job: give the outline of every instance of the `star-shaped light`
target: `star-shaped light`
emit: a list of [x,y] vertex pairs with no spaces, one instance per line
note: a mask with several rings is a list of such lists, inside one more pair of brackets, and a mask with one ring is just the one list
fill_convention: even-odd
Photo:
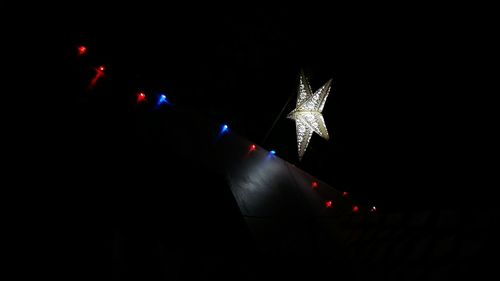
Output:
[[321,113],[330,90],[332,79],[328,81],[319,89],[313,93],[303,72],[301,72],[296,107],[293,111],[288,114],[287,118],[294,119],[296,123],[297,139],[299,160],[301,160],[306,150],[312,136],[313,132],[328,140],[329,136],[323,117]]

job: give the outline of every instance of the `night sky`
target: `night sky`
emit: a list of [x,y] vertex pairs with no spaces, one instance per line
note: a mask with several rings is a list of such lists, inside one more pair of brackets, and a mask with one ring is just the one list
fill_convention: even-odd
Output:
[[[108,132],[110,138],[115,140],[136,133],[130,113],[136,92],[140,90],[150,93],[164,92],[176,107],[191,110],[201,118],[228,123],[233,131],[268,149],[275,149],[281,157],[336,187],[356,193],[363,199],[393,208],[423,208],[459,205],[474,196],[471,185],[476,183],[474,161],[481,122],[475,120],[482,77],[476,65],[478,44],[484,39],[481,32],[475,32],[463,22],[455,22],[437,12],[427,14],[425,18],[409,13],[345,13],[335,9],[292,9],[270,10],[251,9],[232,13],[221,12],[211,13],[169,10],[150,14],[142,10],[110,15],[96,11],[87,18],[72,19],[59,38],[65,68],[63,90],[67,92],[63,100],[82,110],[85,114],[98,109],[100,121],[113,123],[115,134]],[[294,121],[285,118],[286,114],[294,108],[300,69],[305,70],[314,91],[332,77],[333,85],[323,113],[331,138],[327,142],[314,134],[303,161],[298,162]],[[105,65],[107,76],[92,92],[85,89],[97,65]],[[285,104],[292,98],[264,144],[264,137]],[[87,57],[78,58],[75,51],[79,45],[88,46]],[[74,118],[84,120],[76,111],[69,110]]]
[[[22,237],[47,247],[42,254],[56,244],[63,258],[76,254],[68,244],[83,252],[80,262],[96,258],[106,265],[115,226],[138,237],[135,241],[155,241],[150,237],[173,225],[187,223],[208,207],[220,215],[219,227],[228,221],[238,224],[241,219],[228,190],[204,188],[214,183],[223,186],[219,178],[178,156],[172,156],[163,148],[179,142],[196,143],[177,132],[178,140],[166,141],[162,132],[152,130],[160,123],[177,122],[167,109],[156,112],[136,106],[136,93],[143,90],[147,95],[166,94],[172,104],[170,110],[186,112],[196,120],[229,124],[231,131],[269,150],[274,149],[279,156],[339,190],[347,190],[361,204],[375,204],[381,212],[403,210],[482,209],[497,210],[494,187],[485,175],[493,170],[495,159],[490,148],[497,124],[492,124],[495,103],[488,100],[495,94],[489,86],[494,77],[487,67],[494,65],[489,54],[494,39],[488,17],[479,17],[472,11],[455,12],[449,7],[351,7],[281,8],[253,7],[226,9],[148,7],[137,4],[105,7],[97,5],[65,6],[32,17],[25,13],[19,18],[29,20],[22,31],[11,29],[17,38],[4,44],[23,42],[23,54],[15,57],[18,66],[33,73],[33,79],[21,72],[14,72],[19,81],[12,83],[23,97],[28,92],[34,93],[34,107],[4,105],[17,111],[14,116],[22,125],[12,122],[22,153],[11,164],[26,176],[16,178],[30,221]],[[298,161],[294,121],[284,118],[294,107],[301,68],[308,77],[314,91],[333,78],[333,85],[323,113],[330,136],[329,142],[314,134],[302,161]],[[210,243],[188,244],[197,232],[194,222],[187,231],[189,238],[167,234],[165,240],[183,240],[194,253],[197,247],[210,247]],[[104,65],[106,76],[91,90],[88,85],[99,65]],[[265,136],[283,107],[290,101],[265,142]],[[76,50],[81,44],[89,48],[86,55],[79,57]],[[229,230],[242,231],[243,225],[228,225]],[[192,147],[191,155],[210,146]],[[244,245],[247,238],[243,234],[234,236]],[[201,227],[209,230],[214,226],[204,221]]]

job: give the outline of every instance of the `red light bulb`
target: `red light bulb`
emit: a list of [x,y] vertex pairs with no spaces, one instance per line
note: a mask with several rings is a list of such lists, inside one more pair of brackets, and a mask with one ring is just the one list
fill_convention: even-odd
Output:
[[355,205],[355,207],[354,205],[352,211],[354,212],[358,212],[359,211],[359,207]]
[[251,152],[256,150],[256,145],[255,144],[251,144],[249,149],[250,151]]
[[318,183],[315,181],[314,180],[311,184],[312,188],[314,188],[318,187]]
[[92,79],[90,83],[89,88],[93,88],[96,84],[99,79],[105,75],[103,71],[104,71],[104,66],[99,66],[101,67],[96,68],[96,73],[94,77]]
[[79,55],[84,55],[82,54],[86,53],[87,48],[84,46],[80,46],[79,48],[78,46],[78,51]]
[[345,197],[349,196],[348,195],[348,192],[345,191],[341,194]]
[[325,202],[326,208],[331,208],[333,204],[334,203],[330,200]]
[[146,96],[143,92],[139,92],[137,95],[137,103],[140,103],[145,101],[146,100]]

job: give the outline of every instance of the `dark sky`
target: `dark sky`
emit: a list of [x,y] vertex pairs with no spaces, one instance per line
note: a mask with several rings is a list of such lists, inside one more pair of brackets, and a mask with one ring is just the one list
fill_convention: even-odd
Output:
[[[44,2],[39,5],[25,4],[8,18],[2,42],[4,63],[14,62],[13,67],[3,65],[8,74],[5,84],[14,90],[4,90],[2,109],[6,113],[4,133],[5,190],[16,194],[4,196],[11,204],[7,218],[16,224],[10,228],[20,243],[10,241],[16,254],[35,261],[44,270],[84,272],[93,278],[98,270],[87,266],[89,261],[109,271],[109,258],[115,228],[129,235],[136,246],[155,242],[154,234],[187,249],[185,253],[197,253],[200,247],[218,247],[216,242],[231,237],[250,247],[249,238],[231,231],[248,231],[224,179],[179,153],[171,158],[172,144],[196,143],[179,132],[158,132],[158,124],[176,123],[174,110],[190,112],[201,120],[229,123],[232,131],[267,149],[275,149],[279,156],[340,190],[348,190],[360,205],[375,204],[380,211],[447,209],[491,211],[498,209],[495,182],[486,175],[496,171],[495,140],[497,103],[493,101],[498,92],[491,84],[498,79],[492,53],[497,52],[493,18],[465,7],[459,11],[449,6],[408,7],[358,6],[347,9],[328,5],[312,8],[228,7],[207,9],[194,4],[188,8],[178,9],[165,2],[154,8],[141,3],[103,5],[84,2],[51,6]],[[323,112],[331,138],[328,142],[314,134],[302,162],[298,162],[294,121],[281,117],[264,144],[263,138],[287,100],[293,97],[284,114],[293,109],[301,68],[307,74],[314,90],[333,78],[333,86]],[[172,102],[171,110],[152,112],[135,104],[135,95],[140,89],[150,96],[164,92]],[[127,249],[141,265],[135,267],[138,275],[154,261],[152,254]],[[88,84],[100,64],[106,66],[106,75],[93,90],[88,90]],[[211,147],[200,145],[185,153],[194,156],[198,150],[207,151]],[[77,46],[88,46],[88,55],[77,57]],[[207,233],[224,233],[223,237],[199,237],[200,231]],[[30,98],[19,103],[9,102],[12,97]],[[45,267],[51,253],[59,260]],[[179,138],[164,143],[171,133]],[[38,247],[21,249],[32,241]]]
[[[397,208],[412,207],[458,206],[472,198],[480,199],[473,186],[478,185],[476,161],[479,136],[484,129],[479,126],[490,112],[486,110],[476,114],[483,101],[478,92],[482,92],[482,81],[487,80],[477,63],[482,60],[479,50],[488,40],[483,31],[462,18],[455,18],[441,11],[414,11],[406,10],[396,13],[381,8],[374,12],[334,9],[253,9],[213,12],[166,9],[161,11],[129,7],[125,12],[117,10],[112,14],[98,9],[68,21],[68,25],[55,31],[62,43],[59,47],[64,57],[64,67],[71,69],[65,74],[66,100],[84,110],[90,103],[92,110],[99,107],[100,117],[111,120],[126,119],[136,92],[141,89],[147,93],[165,92],[176,107],[192,110],[202,118],[228,123],[233,131],[268,149],[275,149],[278,155],[338,188],[352,191],[366,200]],[[314,134],[303,161],[298,163],[294,122],[281,116],[265,144],[263,138],[287,100],[293,95],[284,115],[294,108],[300,68],[305,70],[314,91],[332,77],[333,85],[323,113],[332,139],[326,141]],[[94,66],[106,65],[108,77],[95,91],[104,95],[99,98],[85,98],[85,86]],[[134,131],[128,121],[118,122],[116,139]],[[90,50],[85,58],[77,58],[75,49],[81,43]],[[68,13],[62,23],[73,15]],[[72,88],[78,97],[72,97]]]

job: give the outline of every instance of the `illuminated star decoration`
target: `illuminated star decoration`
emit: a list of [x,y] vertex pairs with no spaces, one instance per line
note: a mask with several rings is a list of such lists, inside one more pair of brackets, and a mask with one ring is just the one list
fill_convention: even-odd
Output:
[[319,89],[313,93],[303,72],[301,72],[296,107],[293,111],[288,114],[287,118],[294,119],[296,122],[297,142],[298,148],[299,160],[301,160],[306,150],[312,136],[313,131],[328,141],[329,135],[323,117],[321,113],[330,90],[332,79],[328,81]]

